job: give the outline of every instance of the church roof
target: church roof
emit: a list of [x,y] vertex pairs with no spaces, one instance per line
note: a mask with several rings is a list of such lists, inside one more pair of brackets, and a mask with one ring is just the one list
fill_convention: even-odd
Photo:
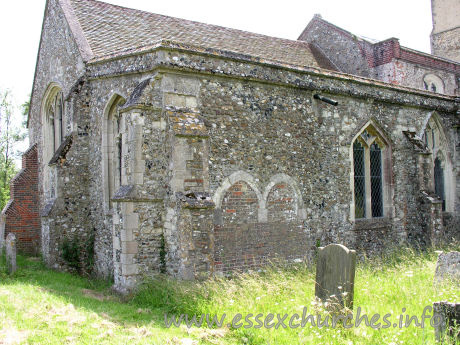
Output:
[[316,58],[308,43],[300,41],[277,38],[254,33],[181,19],[118,6],[93,0],[61,0],[68,19],[70,14],[74,25],[80,28],[83,36],[79,38],[85,42],[89,51],[90,60],[101,60],[133,53],[157,46],[164,41],[169,41],[194,47],[207,48],[249,56],[265,62],[278,62],[290,65],[329,68],[322,57]]

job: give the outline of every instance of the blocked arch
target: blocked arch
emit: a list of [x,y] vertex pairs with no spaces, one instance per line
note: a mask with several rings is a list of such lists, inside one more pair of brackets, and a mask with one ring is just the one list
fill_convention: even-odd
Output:
[[[370,131],[371,135],[374,137],[373,142],[377,142],[381,150],[382,187],[383,217],[390,218],[394,215],[393,206],[393,196],[392,163],[392,143],[391,141],[382,128],[374,118],[372,118],[359,129],[353,137],[349,146],[350,172],[350,188],[352,197],[350,207],[350,221],[356,221],[355,210],[355,182],[354,159],[354,145],[355,143],[365,131]],[[361,219],[372,219],[372,217],[365,217]]]
[[446,146],[447,142],[440,116],[437,112],[430,112],[426,117],[424,121],[423,125],[418,135],[421,139],[422,138],[424,137],[425,131],[426,129],[434,124],[435,124],[439,131],[440,138],[443,145],[444,146]]
[[115,184],[113,173],[114,167],[113,157],[114,149],[114,144],[113,139],[114,135],[114,131],[112,127],[113,118],[117,110],[117,107],[123,105],[127,99],[118,93],[112,93],[103,111],[101,140],[102,144],[102,165],[103,187],[104,209],[107,211],[111,210],[110,197],[114,194]]
[[306,219],[306,212],[301,193],[296,181],[290,176],[284,173],[280,173],[272,176],[269,182],[265,188],[262,198],[260,208],[266,211],[267,207],[268,198],[272,188],[281,183],[285,183],[291,187],[295,195],[295,212],[298,219],[302,220]]
[[263,197],[259,189],[256,181],[252,175],[244,171],[238,171],[233,173],[229,176],[224,179],[221,184],[219,188],[217,188],[214,194],[213,199],[217,209],[221,209],[222,205],[222,201],[224,197],[227,190],[236,183],[240,181],[247,183],[255,193],[257,197],[258,201],[259,208],[258,219],[260,221],[266,221],[266,213],[265,215],[260,211],[262,210],[261,206],[263,203]]
[[[440,117],[437,112],[432,112],[426,117],[423,125],[419,133],[419,137],[423,139],[427,145],[427,148],[432,152],[432,162],[433,160],[431,171],[433,183],[433,189],[435,189],[434,182],[434,167],[436,158],[440,159],[444,173],[444,184],[445,206],[445,211],[453,213],[455,201],[455,177],[453,171],[452,155],[448,148],[447,142],[448,143]],[[427,140],[428,131],[431,139]],[[433,137],[435,142],[433,146]]]
[[445,89],[443,80],[438,76],[434,74],[430,73],[426,74],[423,78],[423,86],[425,90],[438,93],[444,93],[444,89]]

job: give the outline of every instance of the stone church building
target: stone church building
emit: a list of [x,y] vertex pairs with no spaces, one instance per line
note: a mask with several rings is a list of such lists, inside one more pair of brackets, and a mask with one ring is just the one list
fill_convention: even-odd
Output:
[[[407,62],[401,55],[388,57],[387,64],[405,62],[419,65],[417,86],[379,77],[375,67],[368,64],[365,51],[333,33],[328,41],[340,40],[351,48],[342,54],[358,54],[365,67],[359,74],[355,65],[345,69],[340,55],[327,48],[327,39],[319,40],[322,21],[317,15],[298,40],[287,40],[130,9],[92,0],[47,0],[28,121],[31,147],[18,178],[13,181],[12,200],[3,212],[3,234],[16,231],[22,242],[35,242],[48,266],[60,269],[71,267],[114,279],[115,287],[121,291],[131,288],[144,276],[160,272],[186,279],[255,268],[274,260],[297,262],[311,259],[317,246],[337,241],[359,251],[372,253],[406,242],[422,247],[459,237],[460,182],[459,150],[459,58],[450,53],[448,40],[433,32],[433,44],[442,46],[440,58],[419,53],[434,63]],[[426,73],[441,78],[443,89],[422,88]],[[452,34],[452,48],[458,52],[458,34]],[[29,231],[13,222],[15,218],[31,225]]]

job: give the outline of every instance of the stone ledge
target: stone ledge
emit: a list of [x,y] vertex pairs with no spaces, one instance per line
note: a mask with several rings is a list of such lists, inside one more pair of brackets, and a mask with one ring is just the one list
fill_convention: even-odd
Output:
[[141,196],[137,190],[136,186],[132,185],[124,185],[119,188],[111,199],[112,202],[162,202],[165,200],[162,198],[155,198],[149,195]]
[[54,154],[49,163],[49,165],[53,165],[57,163],[60,163],[61,165],[65,162],[66,158],[66,156],[72,146],[74,135],[75,134],[71,134],[67,136],[66,137],[64,141],[63,141],[57,150]]
[[203,192],[189,192],[185,194],[181,192],[176,192],[176,200],[183,203],[183,207],[193,209],[199,209],[214,208],[215,204],[211,197],[209,193]]
[[353,227],[353,231],[378,230],[387,229],[391,226],[391,222],[390,219],[386,218],[373,218],[371,219],[363,219],[355,220]]
[[423,143],[422,139],[417,136],[415,132],[406,130],[404,131],[402,131],[402,132],[413,146],[415,151],[419,153],[428,155],[431,154],[431,153],[424,142]]
[[429,192],[425,191],[421,191],[421,196],[422,200],[424,203],[435,204],[442,204],[443,202],[436,194]]

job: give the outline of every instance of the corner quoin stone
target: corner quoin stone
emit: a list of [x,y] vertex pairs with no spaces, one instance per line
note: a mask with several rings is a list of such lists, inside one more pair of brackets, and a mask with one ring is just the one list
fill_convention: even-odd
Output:
[[319,248],[316,275],[315,296],[319,298],[324,302],[334,299],[334,295],[339,300],[342,305],[351,308],[353,307],[354,284],[356,260],[356,251],[350,250],[344,246],[339,244],[331,244],[327,246]]

